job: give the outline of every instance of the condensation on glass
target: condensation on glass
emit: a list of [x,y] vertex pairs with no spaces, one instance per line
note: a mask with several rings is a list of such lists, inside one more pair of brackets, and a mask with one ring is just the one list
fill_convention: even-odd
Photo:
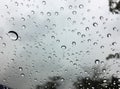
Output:
[[119,89],[120,87],[120,24],[120,0],[0,0],[0,89]]

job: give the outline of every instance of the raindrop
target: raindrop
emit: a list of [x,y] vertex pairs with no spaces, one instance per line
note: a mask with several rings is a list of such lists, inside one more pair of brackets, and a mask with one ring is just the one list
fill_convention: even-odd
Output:
[[15,2],[15,5],[18,6],[19,5],[18,2]]
[[50,56],[48,56],[48,59],[51,60],[53,58]]
[[116,42],[112,42],[112,45],[118,44]]
[[20,76],[25,77],[25,74],[23,73],[21,73]]
[[51,12],[47,12],[47,15],[50,16],[51,16]]
[[58,40],[57,38],[56,42],[60,42],[59,38]]
[[64,9],[64,7],[60,7],[60,10],[63,11]]
[[94,41],[93,45],[97,45],[99,43],[95,42]]
[[13,21],[14,21],[14,17],[11,17],[10,20]]
[[51,39],[55,39],[55,36],[51,36]]
[[116,31],[117,31],[117,27],[113,27],[113,30]]
[[44,12],[40,12],[40,15],[44,15]]
[[104,78],[103,83],[106,83],[108,81],[105,79]]
[[18,36],[17,32],[13,31],[9,31],[8,33],[10,33],[8,35],[10,38],[11,39],[14,41],[16,41],[17,40],[19,36]]
[[111,33],[109,33],[108,32],[107,37],[111,37]]
[[101,49],[105,47],[103,46],[102,44],[100,47]]
[[105,74],[106,70],[107,69],[102,69],[102,73],[103,71]]
[[67,20],[70,21],[71,19],[71,17],[68,17]]
[[4,38],[0,36],[0,40],[2,40]]
[[103,20],[104,17],[102,16],[100,16],[100,20]]
[[37,80],[37,78],[34,78],[35,83]]
[[78,32],[77,31],[77,35],[80,35],[82,33]]
[[22,28],[25,29],[26,29],[26,25],[22,25]]
[[88,31],[89,29],[89,27],[86,27],[85,30]]
[[33,10],[30,12],[33,14],[35,14],[35,11]]
[[82,34],[81,37],[83,38],[87,35],[84,34]]
[[100,62],[99,58],[98,60],[97,58],[95,61],[95,64],[99,64]]
[[61,46],[62,49],[66,49],[67,47],[64,45]]
[[72,11],[72,14],[75,15],[77,14],[77,11]]
[[5,6],[8,10],[8,5],[6,5]]
[[95,27],[99,26],[98,25],[98,23],[94,22],[93,25]]
[[72,9],[72,5],[69,5],[69,9]]
[[2,46],[5,47],[6,45],[6,43],[2,43]]
[[90,40],[92,39],[87,39],[88,42],[92,41]]
[[75,40],[74,42],[73,40],[72,45],[75,46],[76,44]]
[[11,59],[12,63],[15,59]]
[[22,19],[20,20],[25,21],[25,18],[23,17],[20,18]]
[[59,81],[64,82],[64,78],[60,78],[62,79]]
[[46,5],[46,1],[42,1],[42,4],[45,5]]
[[55,12],[55,15],[58,16],[60,14],[57,12]]
[[84,8],[84,6],[85,5],[81,4],[79,6],[80,9]]
[[23,68],[21,67],[18,68],[20,69],[18,70],[23,71]]

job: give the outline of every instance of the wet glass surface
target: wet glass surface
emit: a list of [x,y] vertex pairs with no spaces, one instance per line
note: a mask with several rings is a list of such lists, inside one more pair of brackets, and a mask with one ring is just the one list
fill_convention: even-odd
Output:
[[0,62],[0,89],[120,89],[120,27],[120,0],[0,0]]

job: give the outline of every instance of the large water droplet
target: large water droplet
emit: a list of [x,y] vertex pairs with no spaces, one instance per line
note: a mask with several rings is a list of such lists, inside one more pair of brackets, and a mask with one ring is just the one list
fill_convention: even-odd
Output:
[[17,32],[13,31],[9,31],[8,33],[10,33],[8,35],[10,39],[13,39],[11,40],[16,41],[17,40],[19,36],[18,36]]

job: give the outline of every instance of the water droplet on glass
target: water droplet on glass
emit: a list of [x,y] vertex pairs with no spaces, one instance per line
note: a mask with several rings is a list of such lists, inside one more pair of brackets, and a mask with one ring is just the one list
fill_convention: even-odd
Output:
[[107,69],[102,69],[102,73],[103,71],[105,74],[106,70]]
[[2,40],[4,38],[0,36],[0,40]]
[[74,42],[73,40],[72,45],[75,46],[76,44],[75,40]]
[[97,45],[99,43],[95,42],[94,41],[93,45]]
[[26,29],[26,25],[22,25],[22,28],[25,29]]
[[23,17],[20,19],[23,21],[25,21],[25,18]]
[[98,25],[95,21],[93,24],[94,27],[97,27]]
[[113,30],[116,31],[117,31],[117,27],[113,27]]
[[55,12],[55,15],[58,16],[60,14],[57,12]]
[[8,35],[10,39],[13,39],[11,40],[16,41],[17,40],[19,36],[18,36],[17,32],[13,31],[9,31],[8,33],[10,33]]
[[37,80],[38,82],[37,78],[34,78],[35,83]]
[[66,49],[67,47],[64,45],[61,46],[62,49]]
[[46,5],[46,1],[42,1],[42,4],[45,5]]
[[21,73],[20,76],[25,77],[25,74],[23,73]]
[[109,33],[108,32],[107,37],[111,37],[111,33]]
[[71,17],[68,17],[67,20],[70,21],[71,19]]
[[92,41],[90,40],[92,39],[87,39],[88,42]]
[[104,17],[102,16],[100,16],[100,20],[103,20]]
[[88,31],[89,29],[89,27],[86,27],[85,30]]
[[84,6],[85,5],[81,4],[79,6],[80,9],[84,8]]
[[72,5],[69,5],[69,9],[72,9]]
[[64,9],[64,7],[60,7],[60,10],[63,11]]
[[77,11],[72,11],[72,14],[75,15],[77,14]]
[[2,43],[2,46],[5,47],[6,45],[6,43]]
[[23,71],[23,68],[21,67],[18,68],[20,69],[18,70]]
[[35,11],[33,10],[30,12],[33,14],[35,14]]
[[86,35],[85,34],[81,34],[81,36],[83,39]]
[[6,5],[5,6],[8,10],[8,5]]
[[55,39],[55,36],[51,36],[51,39]]
[[99,58],[98,60],[97,58],[95,61],[95,64],[99,64],[100,62]]
[[51,60],[53,58],[50,56],[48,56],[48,59]]
[[50,16],[51,16],[51,12],[47,12],[47,15]]
[[10,20],[13,21],[14,21],[14,17],[11,17]]
[[81,33],[79,32],[77,32],[77,35],[81,35]]
[[104,78],[103,83],[106,83],[108,81],[105,79]]
[[44,12],[40,12],[40,15],[44,15]]
[[116,42],[112,42],[112,45],[118,44]]
[[12,63],[15,59],[11,59]]
[[101,49],[105,47],[103,46],[102,44],[100,47]]
[[17,2],[15,2],[15,5],[18,6],[20,4]]

